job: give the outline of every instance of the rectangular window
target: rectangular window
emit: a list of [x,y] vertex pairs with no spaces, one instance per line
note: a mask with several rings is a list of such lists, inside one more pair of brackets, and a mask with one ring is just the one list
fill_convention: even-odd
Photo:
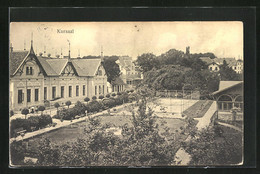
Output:
[[52,99],[56,98],[56,87],[52,87]]
[[18,90],[18,103],[22,103],[23,99],[23,95],[22,90]]
[[69,97],[72,97],[72,86],[69,86]]
[[97,95],[97,86],[95,86],[95,95]]
[[79,96],[79,86],[76,86],[76,96]]
[[99,96],[101,93],[101,86],[99,84]]
[[31,102],[31,89],[27,89],[27,102]]
[[61,98],[64,98],[64,86],[61,86]]
[[26,75],[29,75],[29,67],[26,67]]
[[85,85],[83,85],[83,96],[85,96]]
[[44,87],[44,100],[47,100],[47,87]]
[[35,101],[39,101],[39,89],[35,89]]
[[30,75],[34,74],[33,73],[33,70],[31,66],[30,68]]

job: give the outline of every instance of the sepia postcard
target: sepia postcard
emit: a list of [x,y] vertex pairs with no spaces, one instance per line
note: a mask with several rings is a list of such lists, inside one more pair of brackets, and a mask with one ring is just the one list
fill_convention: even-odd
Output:
[[10,22],[9,79],[9,109],[10,113],[9,146],[9,167],[79,167],[102,166],[243,166],[244,158],[244,56],[243,23],[239,21],[166,21],[127,21],[125,22]]

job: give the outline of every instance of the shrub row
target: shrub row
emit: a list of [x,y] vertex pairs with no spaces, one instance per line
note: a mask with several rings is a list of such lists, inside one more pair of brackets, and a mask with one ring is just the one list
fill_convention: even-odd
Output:
[[37,130],[43,128],[52,123],[52,119],[50,115],[41,115],[39,116],[32,116],[27,119],[18,118],[13,120],[11,120],[10,132],[11,136],[12,137],[16,136],[17,131],[24,130],[26,130],[26,132],[30,132],[34,130]]
[[63,108],[63,109],[58,111],[56,116],[55,114],[54,118],[55,118],[63,120],[69,120],[76,119],[74,118],[78,115],[79,116],[85,113],[86,109],[88,113],[92,113],[97,112],[120,105],[124,103],[131,102],[136,98],[131,96],[130,96],[125,92],[123,92],[115,98],[112,97],[106,98],[103,99],[103,95],[101,98],[104,100],[96,101],[98,100],[93,100],[87,104],[86,105],[78,101],[73,108],[69,108],[67,109]]

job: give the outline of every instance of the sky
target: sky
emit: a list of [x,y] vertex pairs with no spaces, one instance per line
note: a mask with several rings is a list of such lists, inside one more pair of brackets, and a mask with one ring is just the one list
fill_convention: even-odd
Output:
[[[108,56],[115,55],[120,56],[127,55],[135,59],[140,55],[144,53],[151,53],[158,55],[164,53],[173,48],[185,52],[187,46],[190,46],[190,53],[201,53],[212,52],[218,57],[228,57],[243,58],[243,23],[238,21],[230,22],[12,22],[10,25],[10,42],[15,50],[29,50],[30,46],[31,38],[33,38],[33,46],[36,53],[44,52],[44,46],[46,49],[46,54],[50,53],[53,57],[58,54],[60,55],[62,50],[63,55],[68,55],[70,41],[71,57],[86,56],[91,55],[100,56],[102,46],[104,56]],[[74,33],[58,33],[58,29],[65,30],[74,30]]]

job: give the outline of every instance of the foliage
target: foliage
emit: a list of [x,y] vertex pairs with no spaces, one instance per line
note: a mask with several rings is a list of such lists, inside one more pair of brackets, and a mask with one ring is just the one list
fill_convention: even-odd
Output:
[[101,95],[100,94],[99,99],[103,99],[104,97],[105,96]]
[[157,60],[155,55],[150,53],[146,53],[148,54],[142,54],[140,57],[139,55],[136,61],[137,63],[141,68],[141,71],[144,72],[145,72],[149,71],[155,67],[157,67],[158,64],[159,66],[159,60]]
[[111,82],[111,81],[120,76],[120,71],[119,66],[115,61],[119,58],[115,56],[112,57],[108,58],[106,58],[104,59],[104,63],[103,65],[106,72],[107,78],[107,80],[110,84]]
[[122,94],[119,92],[117,92],[118,97],[120,95]]
[[43,112],[45,109],[45,107],[43,106],[39,106],[38,111],[41,111],[41,114],[43,114]]
[[211,164],[218,165],[237,164],[242,161],[242,148],[241,146],[242,140],[241,136],[237,137],[234,133],[229,137],[225,135],[223,135],[223,132],[220,127],[216,126],[214,127],[208,127],[208,128],[204,130],[199,132],[195,132],[195,135],[191,138],[189,142],[184,143],[184,147],[186,151],[190,154],[192,159],[191,160],[190,164],[193,165],[207,165]]
[[50,115],[41,115],[39,116],[32,116],[27,119],[18,118],[16,119],[11,120],[10,129],[10,136],[15,138],[17,130],[26,130],[27,132],[31,132],[31,131],[46,127],[48,125],[52,123],[52,119]]
[[117,95],[114,93],[112,93],[113,98],[115,96]]
[[14,115],[14,111],[12,110],[10,110],[10,117]]
[[24,147],[22,143],[22,141],[16,142],[17,141],[13,141],[10,145],[10,151],[11,163],[14,165],[19,165],[23,164],[24,159],[25,155],[25,152]]
[[106,94],[106,98],[110,98],[110,94]]
[[68,109],[71,104],[71,101],[66,101],[65,103],[68,107]]
[[111,108],[117,105],[116,104],[116,103],[114,99],[104,99],[103,101],[103,105],[106,107]]
[[85,98],[84,99],[85,102],[89,102],[91,100],[87,97]]
[[221,64],[219,72],[221,80],[224,81],[240,80],[242,80],[241,77],[242,76],[238,74],[231,68],[233,67],[229,67],[226,61],[224,59],[222,66]]
[[59,108],[60,106],[60,105],[57,101],[54,105],[55,108]]
[[23,108],[21,112],[24,116],[25,114],[25,119],[26,117],[26,115],[29,114],[29,110],[26,108],[24,108],[24,110]]
[[[152,110],[146,108],[147,99],[144,95],[140,100],[137,113],[132,112],[131,122],[133,126],[124,125],[122,129],[122,136],[120,137],[105,130],[111,126],[107,125],[102,125],[98,118],[88,118],[88,123],[85,129],[85,136],[75,141],[69,142],[62,144],[52,144],[48,139],[44,139],[40,142],[36,152],[36,155],[38,159],[38,165],[43,166],[106,166],[129,165],[140,166],[163,165],[169,165],[174,163],[174,153],[177,151],[174,142],[169,143],[165,138],[159,134],[158,126],[155,122],[154,117],[152,117]],[[93,101],[90,103],[97,103],[97,101]]]
[[97,98],[98,97],[94,96],[93,95],[92,100],[96,100]]
[[103,108],[102,102],[99,102],[95,100],[91,101],[86,107],[86,110],[89,112],[97,112]]

